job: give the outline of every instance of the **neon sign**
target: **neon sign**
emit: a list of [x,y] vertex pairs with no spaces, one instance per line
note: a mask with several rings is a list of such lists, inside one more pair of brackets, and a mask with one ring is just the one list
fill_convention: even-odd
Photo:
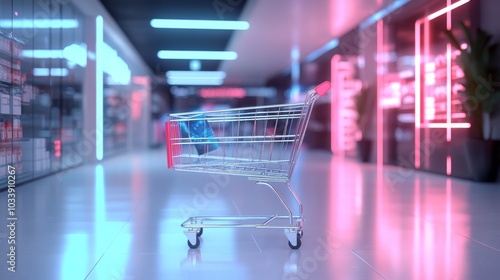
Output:
[[204,88],[200,90],[200,96],[203,98],[242,98],[246,96],[246,90],[242,88]]
[[[464,88],[456,81],[464,76],[463,72],[455,62],[456,58],[460,52],[452,50],[451,44],[447,43],[444,51],[437,54],[431,53],[431,30],[436,28],[431,28],[431,21],[442,16],[446,16],[446,27],[449,31],[452,27],[451,12],[455,9],[462,6],[471,0],[461,0],[452,4],[451,0],[447,0],[447,7],[446,7],[427,16],[421,19],[416,21],[415,26],[415,167],[420,168],[422,163],[420,153],[421,143],[421,128],[428,129],[437,128],[446,129],[446,138],[449,143],[452,138],[452,129],[458,129],[469,128],[470,124],[464,121],[465,115],[460,107],[459,92]],[[451,174],[451,156],[446,159],[447,165],[447,175]]]
[[361,138],[361,133],[356,124],[357,113],[354,109],[354,96],[361,90],[362,84],[360,80],[356,78],[356,70],[357,56],[345,56],[335,55],[331,60],[331,71],[332,91],[337,94],[331,94],[331,149],[333,153],[342,156],[355,154],[356,139]]

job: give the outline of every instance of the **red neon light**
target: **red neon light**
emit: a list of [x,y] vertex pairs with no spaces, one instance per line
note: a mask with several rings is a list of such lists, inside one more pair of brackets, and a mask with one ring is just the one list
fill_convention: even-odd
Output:
[[446,166],[447,172],[446,170],[447,174],[447,175],[451,175],[452,171],[452,167],[451,156],[447,156],[447,161],[446,165],[448,166]]
[[361,133],[355,123],[356,112],[353,108],[354,97],[362,87],[361,81],[355,77],[355,61],[353,56],[344,56],[337,55],[331,58],[331,77],[334,90],[332,90],[335,94],[331,96],[331,146],[332,152],[341,157],[348,155],[352,155],[355,151],[355,142]]
[[[452,75],[451,67],[452,59],[452,53],[451,44],[447,43],[446,61],[447,65],[447,72],[446,70],[447,75],[446,84],[447,92],[446,97],[447,95],[447,125],[448,123],[447,132],[447,142],[451,142],[452,135],[451,134],[451,127],[450,127],[452,120],[451,112],[452,108],[451,109],[452,98],[451,100],[452,94],[452,85],[451,81]],[[446,13],[447,17],[447,30],[450,30],[452,28],[451,15],[451,9]],[[450,7],[451,1],[452,0],[448,0],[447,3]],[[450,173],[451,175],[451,168]]]
[[59,158],[60,156],[61,158],[61,141],[59,140],[54,140],[54,145],[55,157]]
[[242,88],[204,88],[200,90],[200,96],[203,98],[242,98],[246,96],[246,90]]
[[[338,133],[336,129],[336,121],[335,114],[336,102],[335,98],[340,93],[336,90],[334,91],[332,87],[332,93],[330,97],[330,105],[331,103],[330,112],[330,128],[331,136],[330,134],[331,146],[331,150],[333,154],[335,154],[337,150],[337,145],[336,140],[338,136]],[[337,89],[336,78],[335,80],[336,75],[335,70],[336,72],[335,64],[338,60],[339,55],[334,55],[331,60],[331,65],[330,63],[331,71],[331,83],[334,88]]]
[[167,162],[167,166],[168,168],[172,168],[173,166],[172,143],[171,139],[172,135],[171,130],[171,123],[172,122],[168,121],[165,124],[166,138],[166,142]]
[[149,77],[145,76],[133,76],[132,79],[133,84],[137,85],[141,85],[147,87],[149,86],[150,82],[150,81]]
[[471,1],[469,0],[461,0],[440,10],[429,15],[425,18],[429,21],[434,19],[459,7]]
[[[428,63],[429,62],[430,54],[430,25],[429,21],[425,21],[424,24],[424,43],[423,45],[424,63]],[[430,136],[429,130],[424,130],[423,133],[423,139],[424,143],[428,143],[429,141],[429,134]],[[423,99],[427,99],[427,96],[425,95],[428,83],[425,76],[424,77],[424,92]],[[423,161],[424,166],[428,167],[429,161],[429,157],[425,157],[424,156]],[[426,124],[428,123],[428,119],[427,121],[426,116],[425,114],[421,120]]]
[[446,84],[447,92],[446,96],[447,98],[446,104],[447,108],[446,110],[447,112],[447,132],[446,130],[447,136],[447,142],[450,142],[452,137],[451,132],[452,117],[451,113],[452,109],[451,105],[452,103],[452,93],[451,72],[451,44],[447,43],[447,77],[446,81],[447,85]]
[[[338,149],[337,151],[340,156],[345,156],[345,133],[343,123],[344,125],[344,119],[342,114],[344,106],[343,102],[344,98],[343,97],[344,93],[343,91],[344,85],[344,81],[343,77],[339,77],[341,71],[337,68],[336,75],[337,73],[336,81],[338,92],[339,92],[337,100],[337,129],[338,137],[337,139]],[[341,58],[339,55],[337,63],[338,68]]]
[[147,95],[141,90],[135,90],[132,92],[131,99],[131,112],[132,118],[133,120],[137,120],[141,118],[142,110],[142,102],[143,96]]
[[[344,151],[341,146],[341,143],[343,143],[343,133],[344,133],[342,125],[341,99],[340,96],[342,93],[340,89],[341,85],[339,77],[338,64],[341,58],[340,55],[334,55],[331,60],[331,83],[332,87],[331,102],[331,147],[332,153],[340,156],[344,156]],[[335,88],[335,90],[332,89]]]
[[453,123],[449,124],[443,123],[427,123],[429,124],[424,124],[423,127],[428,128],[470,128],[470,123]]
[[383,52],[384,42],[383,38],[384,34],[383,30],[384,26],[383,20],[377,21],[377,85],[377,137],[377,157],[377,166],[382,166],[384,154],[383,153],[383,120],[382,97],[382,90],[384,79],[382,71],[383,65],[383,61],[381,61],[380,56]]
[[415,151],[414,149],[415,157],[415,168],[419,169],[421,164],[420,151],[420,135],[421,117],[420,113],[421,101],[421,80],[420,76],[421,66],[421,47],[420,43],[421,35],[420,21],[415,22],[415,37],[416,35],[415,42],[415,95]]

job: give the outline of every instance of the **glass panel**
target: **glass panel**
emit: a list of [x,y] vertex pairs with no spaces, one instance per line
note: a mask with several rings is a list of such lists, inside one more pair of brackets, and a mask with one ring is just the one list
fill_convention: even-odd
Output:
[[[0,88],[5,106],[1,107],[0,124],[0,178],[5,179],[6,165],[10,164],[16,167],[16,183],[20,183],[82,163],[82,158],[70,162],[65,158],[70,158],[71,152],[65,155],[63,149],[68,136],[67,128],[73,130],[73,139],[79,139],[82,132],[81,87],[84,75],[83,66],[71,68],[65,47],[74,44],[82,44],[84,38],[83,19],[68,1],[47,3],[33,0],[18,0],[14,1],[0,1],[1,28],[0,43]],[[75,25],[76,16],[80,22]]]

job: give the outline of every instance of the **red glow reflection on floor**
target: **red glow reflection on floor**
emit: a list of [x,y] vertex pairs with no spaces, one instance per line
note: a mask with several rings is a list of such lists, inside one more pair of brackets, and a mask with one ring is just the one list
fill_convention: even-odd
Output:
[[452,247],[451,240],[452,235],[451,230],[452,232],[451,224],[452,214],[452,210],[451,183],[451,179],[447,177],[446,182],[446,234],[445,255],[446,253],[445,265],[446,271],[448,271],[452,270],[451,259],[452,250],[451,249]]
[[[414,199],[413,203],[414,207],[413,240],[413,268],[421,268],[420,251],[421,246],[420,242],[421,238],[420,225],[421,218],[420,197],[420,187],[421,183],[419,178],[414,179]],[[414,279],[421,279],[420,274],[420,269],[414,269],[413,272]]]

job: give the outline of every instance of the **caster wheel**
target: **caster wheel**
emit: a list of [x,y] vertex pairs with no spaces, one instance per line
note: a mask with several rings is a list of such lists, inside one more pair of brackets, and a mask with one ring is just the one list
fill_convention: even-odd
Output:
[[191,249],[195,249],[199,247],[200,243],[200,241],[198,237],[196,239],[196,243],[194,244],[192,244],[189,240],[187,241],[188,245]]
[[292,244],[289,240],[288,243],[288,244],[290,248],[296,250],[294,249],[299,249],[301,247],[301,243],[300,234],[297,234],[297,244],[295,246],[293,245]]
[[198,237],[202,236],[203,232],[203,228],[200,228],[198,232],[197,233],[197,237]]

